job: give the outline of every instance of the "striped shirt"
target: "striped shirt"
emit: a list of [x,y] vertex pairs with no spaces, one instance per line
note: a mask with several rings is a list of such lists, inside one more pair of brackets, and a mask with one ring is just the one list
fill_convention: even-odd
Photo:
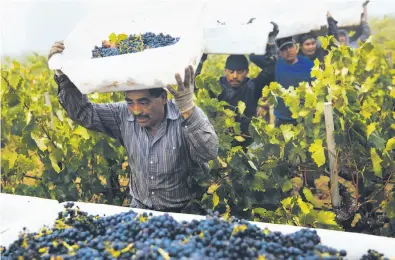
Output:
[[153,137],[148,130],[140,126],[129,110],[126,101],[114,103],[95,104],[90,102],[87,96],[82,94],[66,76],[55,76],[55,80],[59,86],[58,99],[63,108],[67,111],[69,117],[75,122],[90,130],[106,133],[110,137],[118,139],[126,149],[131,170],[130,177],[130,191],[133,198],[131,206],[134,207],[161,210],[184,207],[196,195],[188,184],[188,179],[192,173],[198,174],[208,167],[207,162],[216,158],[218,151],[218,139],[213,126],[200,108],[196,107],[190,116],[185,120],[172,100],[166,103],[166,118]]

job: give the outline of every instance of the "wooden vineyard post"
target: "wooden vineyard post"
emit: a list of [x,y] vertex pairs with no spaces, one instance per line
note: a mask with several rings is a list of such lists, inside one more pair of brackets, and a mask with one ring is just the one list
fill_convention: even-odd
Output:
[[389,51],[387,55],[386,54],[386,58],[391,69],[393,68],[393,64],[392,51]]
[[327,143],[329,162],[330,169],[331,189],[332,205],[335,209],[340,206],[340,197],[339,193],[338,174],[338,167],[336,159],[336,146],[333,135],[334,129],[333,115],[333,111],[331,102],[326,102],[324,105],[325,124],[326,128],[327,139]]
[[[45,99],[45,102],[46,106],[52,107],[50,98],[50,94],[47,92],[46,91],[44,95]],[[51,111],[50,115],[51,119],[50,124],[51,129],[54,129],[54,123],[53,112]]]

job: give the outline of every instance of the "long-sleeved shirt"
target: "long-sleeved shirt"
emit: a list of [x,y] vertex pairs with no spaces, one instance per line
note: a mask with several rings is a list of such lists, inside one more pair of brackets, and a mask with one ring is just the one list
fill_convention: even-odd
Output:
[[166,117],[154,137],[146,128],[141,127],[129,110],[126,102],[96,104],[90,102],[87,96],[82,94],[66,76],[54,77],[59,87],[58,98],[60,103],[67,112],[70,118],[77,123],[90,130],[106,133],[110,137],[118,139],[126,149],[131,170],[130,190],[133,198],[131,207],[142,207],[157,210],[164,210],[184,207],[196,195],[188,184],[188,178],[194,173],[200,174],[207,166],[208,161],[216,158],[218,150],[218,139],[213,126],[200,108],[196,107],[188,118],[184,119],[177,107],[171,100],[166,103]]

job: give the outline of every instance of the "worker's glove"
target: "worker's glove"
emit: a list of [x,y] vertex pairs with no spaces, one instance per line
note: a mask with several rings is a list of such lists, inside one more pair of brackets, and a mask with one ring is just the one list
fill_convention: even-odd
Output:
[[279,28],[277,24],[275,22],[271,22],[272,26],[273,24],[273,30],[269,33],[268,37],[269,35],[268,42],[270,44],[275,44],[275,40],[279,32]]
[[178,88],[176,91],[172,86],[168,85],[167,87],[169,91],[174,97],[175,103],[179,109],[181,113],[184,113],[189,111],[195,107],[195,104],[193,100],[194,88],[194,71],[192,66],[187,66],[189,67],[185,68],[185,72],[184,81],[182,81],[180,74],[177,73],[175,76],[177,82]]
[[[48,54],[48,60],[51,59],[52,56],[58,53],[62,53],[63,52],[65,48],[64,43],[64,41],[56,41],[51,47],[51,48]],[[63,73],[61,70],[60,70],[55,70],[55,74],[59,76],[64,74]]]

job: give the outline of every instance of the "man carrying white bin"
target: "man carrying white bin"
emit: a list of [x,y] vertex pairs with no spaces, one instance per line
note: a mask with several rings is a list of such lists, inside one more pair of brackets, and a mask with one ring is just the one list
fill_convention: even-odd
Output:
[[[59,86],[58,97],[60,103],[73,121],[90,130],[105,133],[111,137],[118,139],[127,150],[129,163],[131,170],[130,188],[132,199],[131,207],[171,212],[181,212],[188,202],[195,197],[195,192],[188,184],[189,174],[198,173],[208,168],[207,162],[216,158],[218,150],[218,138],[212,125],[201,109],[193,103],[194,71],[190,65],[185,71],[184,82],[179,74],[175,75],[178,86],[177,90],[170,86],[166,86],[174,97],[174,102],[167,99],[167,92],[162,88],[129,91],[125,92],[125,101],[116,103],[96,104],[90,102],[87,96],[82,94],[66,75],[59,71],[55,71],[55,80]],[[47,59],[56,53],[61,53],[65,47],[63,42],[54,42]]]

